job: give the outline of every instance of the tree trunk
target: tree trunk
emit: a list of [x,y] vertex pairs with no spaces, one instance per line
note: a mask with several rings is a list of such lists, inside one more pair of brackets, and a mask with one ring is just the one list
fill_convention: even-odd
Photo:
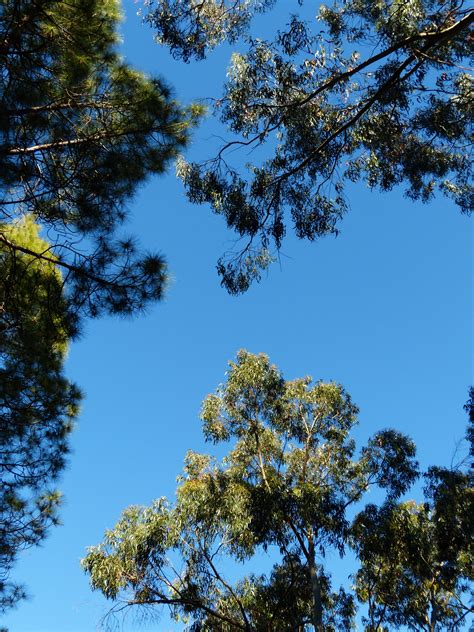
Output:
[[431,615],[429,624],[430,632],[436,632],[437,628],[437,610],[438,610],[436,602],[432,600],[431,603]]
[[312,592],[313,596],[312,619],[312,623],[316,632],[323,632],[322,619],[323,612],[321,596],[321,588],[316,565],[313,539],[311,538],[309,542],[308,550],[309,554],[309,568]]

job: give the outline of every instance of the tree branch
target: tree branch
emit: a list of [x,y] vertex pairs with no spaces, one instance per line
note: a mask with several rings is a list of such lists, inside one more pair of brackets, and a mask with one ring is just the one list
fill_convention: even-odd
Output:
[[97,276],[89,272],[78,266],[66,262],[58,258],[49,256],[43,253],[48,252],[49,248],[41,254],[28,248],[17,244],[11,241],[0,231],[0,242],[3,243],[13,250],[18,251],[31,256],[37,259],[45,261],[54,265],[60,266],[80,276],[85,277],[103,286],[116,286],[115,282]]

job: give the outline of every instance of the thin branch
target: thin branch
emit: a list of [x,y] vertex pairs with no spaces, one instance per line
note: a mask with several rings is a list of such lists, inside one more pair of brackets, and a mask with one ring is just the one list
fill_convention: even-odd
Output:
[[54,265],[58,265],[76,274],[94,281],[102,286],[106,285],[111,286],[115,286],[116,282],[99,277],[87,271],[83,268],[64,261],[59,258],[54,257],[43,254],[51,249],[49,248],[42,253],[39,253],[28,248],[12,242],[0,230],[0,241],[13,250],[18,251],[31,256],[37,259],[45,261]]
[[231,625],[236,629],[248,632],[246,627],[240,623],[229,617],[216,611],[212,608],[206,605],[202,601],[195,599],[181,598],[179,599],[167,597],[158,593],[155,593],[159,596],[155,599],[149,599],[145,602],[138,600],[131,600],[127,601],[126,606],[139,605],[150,605],[154,604],[171,605],[178,605],[187,606],[201,610],[214,617]]
[[212,570],[214,574],[216,579],[227,589],[234,599],[237,604],[246,625],[246,630],[251,630],[251,626],[244,608],[241,601],[236,594],[231,585],[228,584],[220,574],[214,564],[211,557],[207,553],[204,547],[200,546],[201,551]]

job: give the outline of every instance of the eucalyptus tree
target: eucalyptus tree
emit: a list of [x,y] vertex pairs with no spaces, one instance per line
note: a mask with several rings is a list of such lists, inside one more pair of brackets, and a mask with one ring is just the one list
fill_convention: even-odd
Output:
[[453,632],[464,629],[469,623],[469,616],[473,614],[472,593],[474,549],[472,537],[474,526],[473,452],[472,448],[473,388],[470,387],[468,401],[464,408],[468,414],[469,420],[467,437],[469,456],[453,468],[430,467],[425,474],[424,502],[387,502],[381,508],[371,504],[358,514],[352,525],[351,542],[360,562],[360,567],[355,576],[355,588],[358,599],[367,604],[368,608],[364,623],[369,632],[403,628],[415,631],[435,632],[442,630]]
[[469,390],[469,396],[468,400],[465,405],[464,408],[468,415],[468,426],[466,436],[466,438],[469,444],[469,455],[472,461],[472,465],[474,468],[474,387],[471,386]]
[[[209,204],[241,238],[235,251],[225,254],[217,265],[224,286],[232,293],[242,293],[269,266],[282,243],[288,224],[292,224],[298,237],[312,240],[339,232],[340,220],[349,208],[345,183],[362,180],[372,189],[388,190],[405,183],[407,197],[427,202],[439,191],[453,200],[465,214],[473,208],[470,155],[473,109],[473,91],[469,63],[472,47],[473,9],[461,0],[337,0],[319,6],[319,12],[308,22],[301,13],[293,15],[272,41],[256,37],[250,23],[255,14],[286,4],[283,0],[154,0],[146,3],[145,19],[155,30],[157,41],[169,47],[173,56],[186,60],[204,58],[218,43],[245,38],[246,51],[233,53],[222,97],[214,101],[215,114],[227,127],[230,136],[215,154],[196,162],[181,161],[178,171],[191,202]],[[295,13],[301,5],[312,8],[315,4],[300,0],[290,8]],[[239,147],[245,154],[242,161],[236,158]]]
[[465,629],[474,611],[472,604],[472,591],[474,550],[472,536],[474,529],[474,491],[469,473],[432,467],[426,475],[426,502],[387,503],[381,508],[370,505],[358,515],[353,526],[353,541],[361,566],[356,575],[356,592],[359,600],[368,604],[368,612],[365,622],[367,631],[372,632],[401,628],[416,631],[436,632],[442,630],[453,632]]
[[[206,440],[216,444],[230,443],[229,453],[220,461],[208,455],[188,452],[174,505],[162,497],[149,507],[130,507],[100,545],[90,549],[82,563],[94,587],[116,603],[116,608],[167,605],[175,618],[190,623],[190,630],[236,631],[352,630],[356,602],[344,588],[333,590],[326,555],[333,551],[343,556],[351,533],[349,515],[372,487],[379,487],[388,501],[393,502],[408,489],[418,473],[413,442],[394,430],[379,431],[358,454],[351,434],[358,410],[340,384],[311,381],[308,377],[287,382],[265,355],[253,355],[242,350],[231,364],[224,384],[204,400],[202,411],[203,429]],[[242,575],[244,565],[261,568],[269,558],[274,566],[266,573],[252,572]]]
[[39,252],[47,250],[48,245],[39,235],[39,229],[30,216],[21,221],[2,227],[2,232],[20,248],[13,248],[0,241],[0,399],[0,612],[12,606],[25,594],[23,588],[11,580],[11,569],[21,550],[43,541],[50,526],[57,523],[60,494],[52,486],[64,466],[68,450],[68,438],[78,411],[80,396],[79,390],[64,377],[63,364],[72,323],[63,296],[63,279],[54,262],[41,260],[22,251],[30,249]]

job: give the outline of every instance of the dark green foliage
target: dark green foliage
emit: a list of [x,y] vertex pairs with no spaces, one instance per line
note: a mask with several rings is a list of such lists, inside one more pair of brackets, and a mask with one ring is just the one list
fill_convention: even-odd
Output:
[[474,387],[469,388],[469,398],[466,403],[464,408],[468,414],[468,421],[467,438],[469,445],[470,457],[472,461],[471,463],[471,467],[474,467]]
[[[358,456],[350,433],[356,422],[357,409],[341,385],[311,381],[310,377],[287,382],[266,357],[241,351],[230,366],[225,383],[205,399],[202,410],[204,436],[214,443],[230,442],[230,450],[220,463],[210,456],[188,452],[173,507],[163,498],[148,508],[130,507],[114,529],[107,532],[103,544],[91,549],[82,563],[94,587],[122,606],[168,605],[174,617],[189,622],[189,630],[228,631],[351,631],[355,613],[355,599],[343,589],[333,591],[325,559],[330,551],[345,552],[350,532],[348,510],[359,502],[373,485],[386,489],[386,497],[393,500],[406,491],[418,474],[412,441],[393,431],[379,432]],[[238,563],[256,560],[268,550],[274,562],[271,572],[249,574],[236,581],[228,578],[241,568]]]
[[[214,46],[227,37],[231,40],[246,34],[247,52],[233,54],[223,97],[215,102],[215,113],[233,134],[213,159],[197,163],[181,163],[179,171],[191,202],[209,204],[244,241],[240,250],[219,260],[218,269],[223,285],[233,294],[245,291],[253,280],[258,280],[277,252],[290,222],[299,238],[314,239],[339,232],[339,222],[349,206],[343,187],[347,181],[364,180],[369,187],[387,191],[400,184],[406,184],[406,193],[411,199],[429,201],[437,190],[452,198],[464,213],[470,213],[473,205],[469,151],[472,130],[473,102],[472,78],[467,70],[472,52],[471,26],[474,14],[461,0],[336,0],[329,6],[321,5],[316,23],[309,24],[296,14],[272,42],[254,38],[247,33],[252,12],[270,9],[274,2],[207,0],[153,1],[146,19],[156,29],[158,41],[170,47],[174,56],[201,58]],[[245,167],[235,162],[235,149],[241,147],[253,162]]]
[[129,315],[161,297],[167,276],[162,256],[137,252],[133,239],[121,237],[117,232],[126,217],[126,204],[149,174],[162,173],[187,142],[189,130],[199,112],[198,108],[181,109],[160,79],[149,79],[123,62],[117,54],[117,22],[120,17],[119,0],[4,0],[0,6],[0,397],[1,414],[0,451],[1,486],[0,497],[0,609],[15,604],[23,592],[9,581],[10,571],[20,550],[42,541],[49,526],[57,522],[58,493],[51,486],[64,467],[72,421],[77,412],[79,393],[65,378],[62,371],[67,342],[76,335],[83,315],[96,316],[103,311]]
[[[51,486],[64,466],[68,450],[68,436],[78,409],[79,393],[76,387],[64,378],[62,367],[67,347],[68,333],[74,324],[68,321],[68,315],[62,293],[62,278],[54,264],[39,260],[0,243],[0,393],[0,612],[12,606],[23,596],[22,588],[10,581],[10,571],[20,550],[42,541],[51,525],[56,523],[60,494]],[[30,217],[21,222],[1,229],[16,244],[40,251],[45,250],[49,245],[38,237],[38,229]]]
[[249,28],[254,12],[263,12],[273,6],[277,0],[231,0],[227,2],[220,0],[202,0],[196,3],[179,0],[151,0],[147,2],[148,12],[144,19],[156,29],[158,42],[168,45],[171,52],[176,58],[180,58],[187,62],[193,59],[204,59],[209,51],[225,40],[235,42]]
[[[122,62],[116,51],[119,4],[117,0],[72,0],[68,2],[53,0],[6,0],[0,7],[0,46],[2,71],[0,82],[0,158],[1,222],[5,224],[30,212],[48,233],[50,248],[34,255],[48,260],[51,256],[63,270],[66,293],[71,309],[94,316],[103,311],[130,314],[162,296],[165,278],[165,263],[160,255],[138,253],[132,239],[118,237],[116,232],[126,217],[126,204],[142,182],[152,173],[162,173],[187,141],[189,128],[199,111],[195,108],[185,111],[171,98],[168,88],[159,79],[149,79]],[[0,233],[0,240],[7,243],[5,234]]]
[[474,611],[469,606],[469,586],[474,578],[472,570],[473,550],[472,542],[474,505],[468,477],[459,473],[434,468],[428,475],[428,501],[423,504],[408,502],[399,504],[389,503],[381,508],[370,505],[357,517],[353,530],[355,545],[362,566],[356,576],[357,597],[368,604],[367,629],[371,631],[395,629],[406,626],[410,630],[431,632],[442,629],[454,632],[465,628],[467,617]]
[[[472,486],[472,473],[461,468],[451,469],[431,467],[425,475],[425,502],[420,504],[410,501],[397,504],[390,500],[381,508],[369,504],[356,518],[352,527],[352,542],[362,566],[356,575],[356,592],[359,599],[368,604],[368,615],[364,621],[369,632],[382,632],[393,629],[433,632],[440,630],[454,632],[464,629],[473,611],[469,590],[474,579],[473,567],[474,553],[473,539],[474,527],[474,490]],[[465,407],[470,414],[472,394],[471,388],[470,399]]]

